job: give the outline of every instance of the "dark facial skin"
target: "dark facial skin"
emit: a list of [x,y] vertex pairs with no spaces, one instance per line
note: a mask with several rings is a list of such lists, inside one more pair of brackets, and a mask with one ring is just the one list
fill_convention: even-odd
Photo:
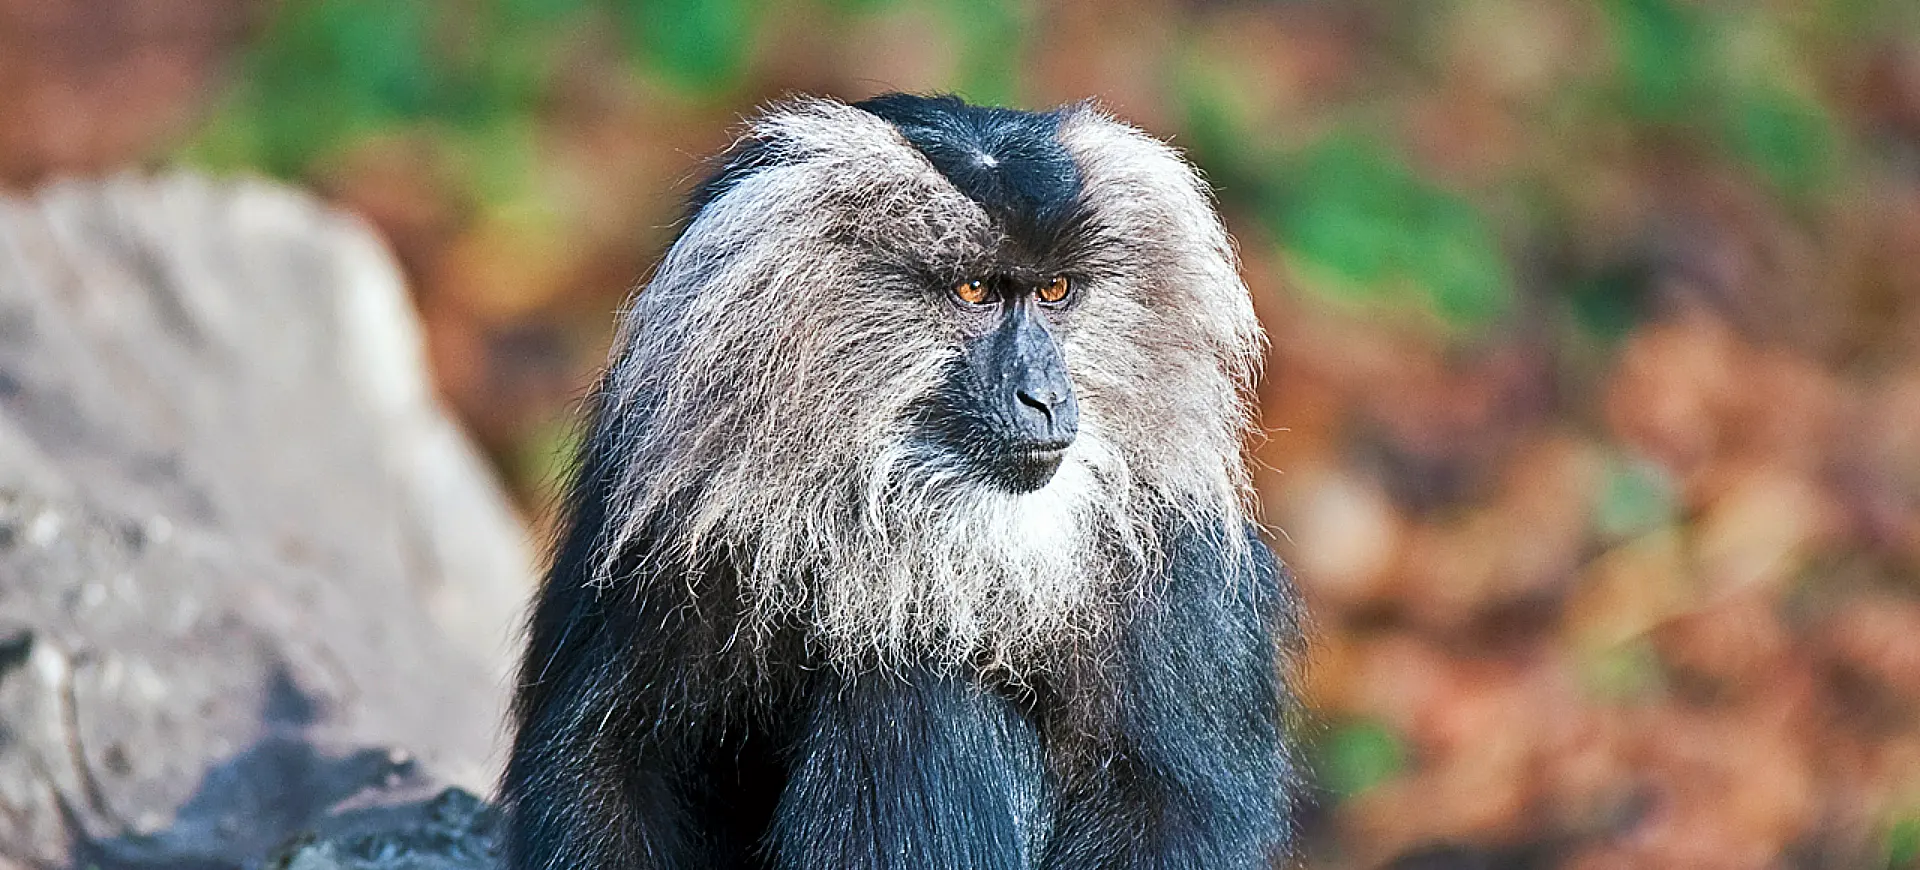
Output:
[[1062,463],[1064,453],[1078,433],[1078,406],[1052,321],[1072,301],[1072,297],[1050,302],[1041,299],[1040,290],[1046,284],[999,275],[957,286],[953,295],[968,333],[964,352],[944,398],[953,426],[943,426],[945,439],[996,484],[1012,492],[1030,492],[1045,486]]

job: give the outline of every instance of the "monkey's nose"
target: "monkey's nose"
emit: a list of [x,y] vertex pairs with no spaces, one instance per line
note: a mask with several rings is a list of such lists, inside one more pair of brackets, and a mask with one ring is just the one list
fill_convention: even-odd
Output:
[[1071,444],[1077,434],[1078,414],[1074,394],[1063,373],[1049,373],[1035,382],[1021,384],[1015,389],[1016,413],[1024,439],[1031,443],[1032,449],[1051,450],[1064,449]]

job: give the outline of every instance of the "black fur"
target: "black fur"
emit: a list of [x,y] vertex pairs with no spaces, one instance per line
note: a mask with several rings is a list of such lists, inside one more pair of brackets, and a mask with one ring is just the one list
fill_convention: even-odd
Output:
[[[1283,731],[1290,697],[1280,677],[1281,640],[1299,637],[1287,574],[1248,528],[1251,563],[1226,558],[1219,530],[1171,514],[1162,520],[1166,568],[1096,642],[1084,642],[1017,684],[1004,684],[965,667],[856,668],[830,663],[800,626],[786,626],[764,643],[740,638],[739,553],[715,552],[691,570],[659,553],[679,514],[666,510],[622,554],[611,585],[592,583],[607,547],[607,512],[614,475],[640,433],[595,409],[550,569],[534,607],[514,708],[515,739],[501,791],[508,811],[509,866],[518,870],[730,868],[989,868],[995,870],[1150,868],[1241,870],[1266,867],[1286,849],[1293,770]],[[1001,157],[999,180],[967,182],[983,204],[1024,214],[1038,226],[1078,182],[1054,164],[1049,117],[967,107],[955,100],[896,97],[861,105],[895,123],[937,164],[976,145]],[[695,196],[696,208],[767,163],[765,148],[737,153]]]
[[[891,123],[959,192],[983,206],[1009,233],[1036,251],[1048,249],[1072,224],[1080,191],[1079,171],[1057,137],[1061,112],[1033,112],[970,105],[950,95],[931,96],[891,93],[853,104]],[[687,215],[689,219],[757,171],[782,164],[783,156],[773,143],[749,137],[736,143],[716,161],[718,167],[689,194]]]
[[700,580],[660,575],[641,548],[615,588],[597,589],[587,583],[599,548],[606,471],[619,440],[603,430],[588,449],[572,500],[574,513],[536,607],[515,710],[517,735],[502,791],[510,811],[510,866],[521,870],[575,868],[1047,868],[1055,870],[1266,868],[1287,844],[1291,767],[1283,732],[1286,710],[1275,638],[1295,637],[1290,581],[1249,529],[1256,570],[1225,577],[1221,542],[1191,528],[1175,536],[1168,572],[1101,649],[1084,651],[1057,671],[1017,689],[934,669],[846,673],[823,664],[798,635],[780,638],[756,657],[733,641],[733,560],[718,554]]
[[1047,838],[1048,822],[1039,734],[1011,701],[957,675],[910,668],[903,674],[823,675],[817,680],[801,733],[790,751],[790,775],[766,842],[774,866],[785,868],[957,867],[1005,870],[1033,867]]
[[1094,677],[1088,708],[1072,712],[1093,718],[1054,736],[1059,743],[1088,740],[1087,760],[1062,777],[1055,824],[1043,868],[1265,868],[1291,836],[1293,761],[1283,742],[1289,695],[1281,681],[1277,640],[1299,637],[1290,577],[1249,528],[1246,534],[1255,556],[1253,570],[1245,576],[1225,576],[1220,543],[1192,530],[1177,536],[1169,570],[1150,600],[1130,617],[1107,668]]
[[854,105],[893,124],[961,193],[981,205],[1014,236],[1041,250],[1068,225],[1080,192],[1078,168],[1057,138],[1061,115],[1057,112],[1040,113],[970,105],[953,96],[924,96],[895,93],[872,98]]

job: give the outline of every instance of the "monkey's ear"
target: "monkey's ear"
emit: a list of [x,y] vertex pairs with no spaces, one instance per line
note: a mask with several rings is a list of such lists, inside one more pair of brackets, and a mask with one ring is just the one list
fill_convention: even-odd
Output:
[[728,149],[709,162],[715,168],[689,195],[686,216],[687,222],[691,222],[705,207],[731,190],[756,172],[786,162],[774,138],[764,134],[749,134],[737,140]]

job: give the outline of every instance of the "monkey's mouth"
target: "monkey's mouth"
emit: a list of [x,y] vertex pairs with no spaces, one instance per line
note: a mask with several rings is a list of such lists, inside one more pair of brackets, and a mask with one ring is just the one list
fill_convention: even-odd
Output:
[[1036,491],[1046,486],[1064,462],[1071,439],[1053,441],[1016,444],[1006,453],[995,474],[999,483],[1012,492],[1023,494]]

